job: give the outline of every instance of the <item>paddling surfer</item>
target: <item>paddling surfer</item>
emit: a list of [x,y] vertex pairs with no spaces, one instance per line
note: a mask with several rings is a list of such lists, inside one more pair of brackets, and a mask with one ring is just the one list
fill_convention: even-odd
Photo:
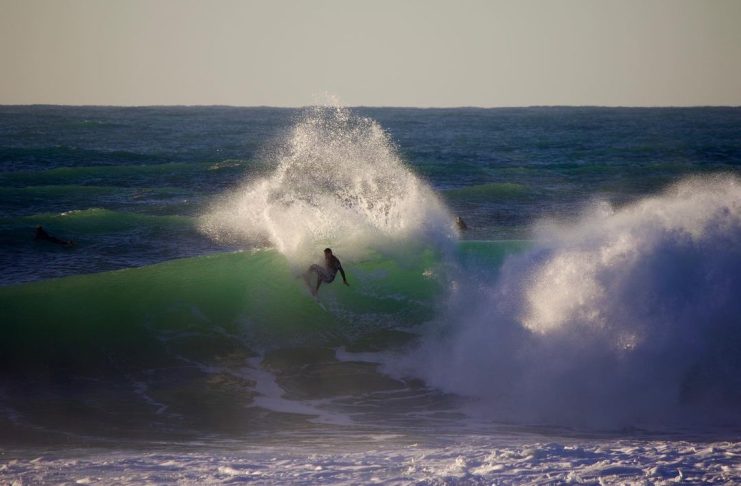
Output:
[[[322,283],[330,283],[334,281],[337,272],[339,271],[345,285],[349,286],[349,283],[347,282],[345,273],[340,261],[336,256],[334,256],[330,248],[324,249],[325,265],[321,266],[316,264],[311,265],[304,275],[306,281],[310,288],[312,295],[316,296]],[[310,278],[311,271],[317,273],[317,280],[315,288],[311,289]]]
[[49,234],[40,224],[36,228],[34,239],[37,240],[46,241],[60,245],[69,247],[74,245],[74,242],[71,240],[65,240],[61,239]]

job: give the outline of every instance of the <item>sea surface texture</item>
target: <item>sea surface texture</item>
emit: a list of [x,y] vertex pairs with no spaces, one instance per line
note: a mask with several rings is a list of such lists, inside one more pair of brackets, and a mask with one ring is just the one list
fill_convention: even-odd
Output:
[[[19,484],[263,483],[268,484],[497,484],[741,482],[741,108],[538,108],[496,109],[141,107],[0,106],[0,482]],[[327,246],[341,259],[350,287],[339,276],[312,297],[303,274],[311,264],[321,263]],[[52,239],[36,238],[39,225]]]

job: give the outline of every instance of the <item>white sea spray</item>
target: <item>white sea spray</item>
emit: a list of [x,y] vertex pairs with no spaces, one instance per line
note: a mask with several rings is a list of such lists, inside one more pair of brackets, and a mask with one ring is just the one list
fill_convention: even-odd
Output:
[[741,401],[741,361],[739,355],[741,331],[741,182],[733,176],[688,179],[660,194],[619,209],[601,203],[571,224],[553,223],[539,225],[533,249],[507,259],[494,282],[460,280],[451,297],[450,311],[439,318],[438,332],[431,332],[415,352],[387,362],[388,372],[423,377],[429,385],[475,399],[475,413],[519,421],[606,427],[617,427],[672,422],[739,421],[738,406]]
[[268,176],[248,181],[237,190],[221,197],[200,220],[200,229],[216,240],[249,244],[264,242],[276,248],[294,262],[305,260],[323,246],[332,246],[345,256],[359,253],[370,247],[420,238],[438,242],[448,241],[455,237],[451,214],[430,187],[413,173],[401,159],[389,136],[377,122],[354,114],[348,109],[337,106],[317,106],[306,110],[276,150],[269,157],[276,168]]

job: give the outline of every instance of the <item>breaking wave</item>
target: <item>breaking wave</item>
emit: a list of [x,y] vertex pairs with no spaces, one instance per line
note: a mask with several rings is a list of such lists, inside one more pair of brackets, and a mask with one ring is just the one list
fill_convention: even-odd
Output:
[[389,242],[404,242],[418,237],[432,241],[447,241],[455,238],[451,215],[430,187],[416,176],[402,161],[388,135],[376,121],[354,115],[347,108],[319,106],[309,109],[271,156],[276,169],[266,177],[248,181],[238,190],[222,197],[201,219],[201,229],[215,239],[250,244],[261,243],[273,246],[292,260],[301,260],[321,246],[333,245],[345,255]]
[[708,179],[693,178],[680,183],[664,193],[618,209],[601,203],[572,224],[552,223],[539,225],[532,249],[508,258],[492,281],[459,281],[454,287],[449,312],[435,320],[438,324],[411,355],[386,360],[386,369],[392,373],[422,377],[429,385],[476,399],[472,412],[506,420],[609,427],[648,424],[666,421],[741,423],[741,298],[741,184],[737,177],[727,176]]

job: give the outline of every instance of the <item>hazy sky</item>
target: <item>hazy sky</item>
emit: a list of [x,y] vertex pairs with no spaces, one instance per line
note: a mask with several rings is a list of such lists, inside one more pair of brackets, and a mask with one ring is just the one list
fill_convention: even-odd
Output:
[[0,0],[0,104],[36,103],[129,105],[202,104],[300,106],[315,103],[323,93],[335,94],[346,105],[425,106],[635,105],[741,105],[741,0],[574,0],[458,1],[251,0]]

